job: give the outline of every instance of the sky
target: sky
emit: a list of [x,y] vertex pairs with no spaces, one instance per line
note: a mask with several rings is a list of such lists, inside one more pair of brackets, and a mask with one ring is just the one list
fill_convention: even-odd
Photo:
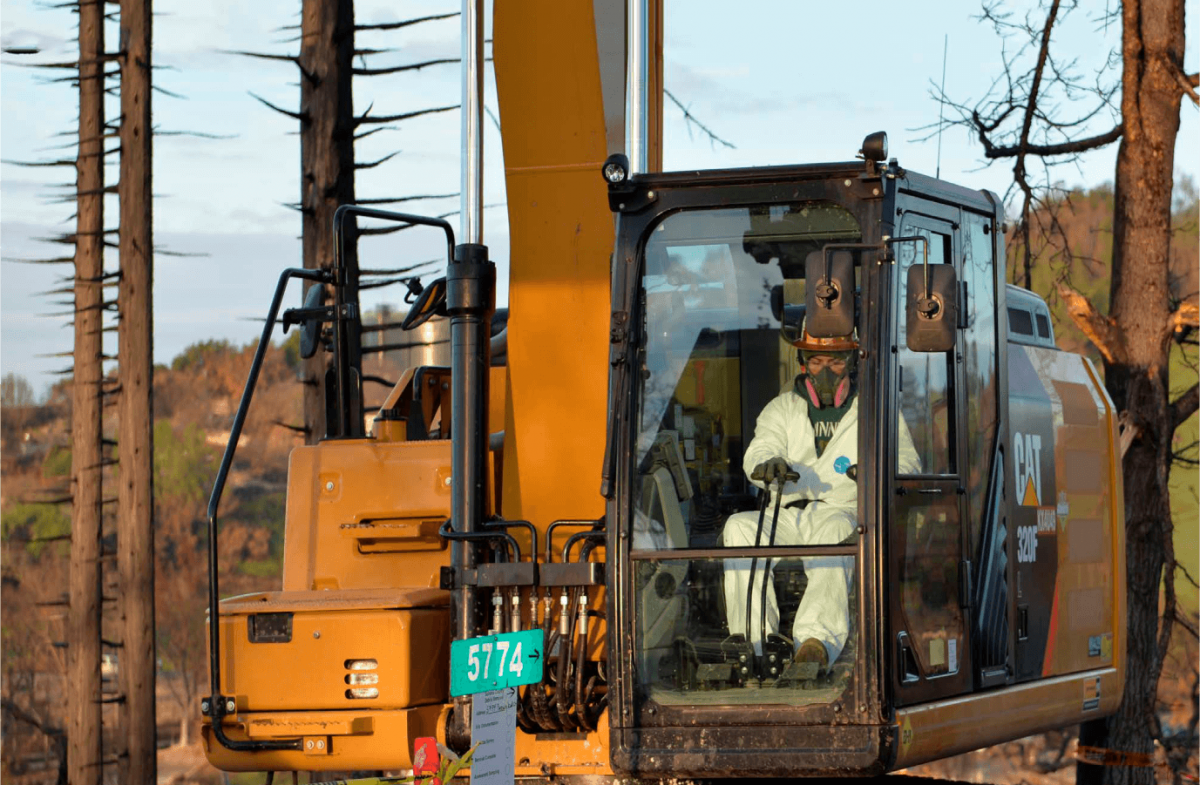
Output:
[[[908,168],[974,187],[1005,193],[1011,182],[1011,162],[985,166],[978,144],[964,128],[948,127],[939,141],[922,128],[938,123],[940,105],[932,93],[945,71],[945,93],[966,105],[982,97],[1001,70],[1002,43],[971,0],[923,0],[918,9],[899,14],[893,1],[739,3],[735,14],[720,0],[665,0],[664,84],[696,117],[733,148],[713,142],[668,101],[664,111],[664,169],[673,170],[849,160],[872,130],[888,131],[890,153]],[[256,339],[280,270],[300,263],[300,215],[288,205],[299,200],[299,140],[295,121],[270,111],[254,95],[294,110],[299,99],[294,65],[231,55],[238,50],[294,54],[300,0],[208,0],[202,3],[159,3],[154,20],[156,84],[171,94],[154,94],[154,140],[155,360],[165,364],[193,342],[220,338],[242,344]],[[69,364],[72,336],[61,295],[38,296],[59,286],[70,265],[36,265],[15,261],[64,255],[63,247],[37,240],[73,230],[72,169],[23,167],[13,163],[68,158],[77,114],[74,88],[49,81],[63,74],[25,67],[29,62],[69,61],[77,55],[74,14],[33,0],[0,0],[0,45],[40,48],[38,57],[4,55],[0,69],[0,316],[0,372],[23,374],[41,394]],[[358,143],[359,162],[400,154],[357,177],[358,198],[456,193],[459,186],[459,117],[451,111],[409,121]],[[383,77],[355,79],[355,110],[388,115],[460,102],[458,66],[445,65]],[[358,46],[391,50],[369,58],[372,68],[459,56],[459,21],[451,18],[392,32],[360,33]],[[1076,8],[1054,35],[1061,52],[1072,51],[1078,72],[1091,79],[1120,38],[1120,24],[1103,24],[1104,5]],[[485,125],[485,241],[498,264],[500,304],[507,296],[508,238],[499,129],[490,121]],[[361,240],[363,266],[396,266],[435,259],[442,243],[436,232],[419,230]],[[454,0],[356,0],[356,17],[363,25],[458,11]],[[1054,177],[1067,185],[1091,187],[1113,180],[1116,145],[1056,170]],[[1177,174],[1200,174],[1200,113],[1185,100],[1176,152]],[[440,215],[458,209],[457,197],[406,203],[405,210]],[[1187,0],[1187,40],[1200,41],[1195,1]],[[1109,130],[1115,115],[1106,109],[1095,118],[1087,133]],[[489,72],[485,104],[496,112],[494,83]],[[106,202],[106,226],[116,226],[117,202]],[[1188,73],[1198,70],[1194,43],[1184,59]],[[116,353],[116,334],[107,335],[105,353]],[[108,26],[109,49],[116,46],[117,30]],[[375,295],[363,297],[366,308],[379,303]]]

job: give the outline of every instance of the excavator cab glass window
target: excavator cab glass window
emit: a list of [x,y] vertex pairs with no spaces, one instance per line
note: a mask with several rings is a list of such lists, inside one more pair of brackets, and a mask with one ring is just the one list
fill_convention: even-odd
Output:
[[[636,666],[642,699],[664,707],[775,704],[798,706],[836,702],[849,689],[855,661],[856,602],[851,596],[855,573],[857,416],[853,351],[837,354],[846,384],[839,398],[822,409],[808,401],[797,343],[803,334],[806,257],[830,244],[861,242],[860,224],[852,212],[829,201],[696,209],[670,213],[649,230],[644,248],[639,394],[636,427],[632,546]],[[751,481],[756,465],[777,453],[801,476],[771,483]],[[812,546],[826,546],[820,555],[806,556]]]

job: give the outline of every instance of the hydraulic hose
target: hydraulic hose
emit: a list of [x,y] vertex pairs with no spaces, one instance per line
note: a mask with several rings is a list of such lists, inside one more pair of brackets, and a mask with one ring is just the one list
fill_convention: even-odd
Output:
[[[771,570],[771,558],[767,557],[764,569],[764,580],[761,591],[760,602],[760,642],[763,654],[766,655],[766,639],[767,635],[765,627],[766,611],[766,601],[768,582],[772,579]],[[774,546],[778,524],[778,517],[783,494],[782,489],[785,480],[781,477],[778,481],[778,487],[775,493],[775,503],[773,517],[773,523],[770,535],[768,548]],[[752,582],[749,590],[752,592]]]
[[[536,684],[529,685],[529,692],[534,720],[546,731],[558,730],[558,726],[551,717],[546,691],[548,687],[547,680],[549,669],[547,662],[543,670],[543,679]],[[546,603],[543,625],[543,638],[546,644],[544,649],[547,657],[552,648],[551,644],[553,638],[552,629],[552,620],[551,605]]]
[[567,635],[560,641],[557,665],[557,688],[555,696],[555,709],[560,725],[564,731],[575,730],[575,723],[571,711],[570,667],[575,627],[575,619],[572,610],[577,601],[577,590],[573,590],[568,594],[569,598],[565,611],[569,618],[569,622]]
[[[752,609],[753,585],[757,564],[757,555],[751,558],[751,565],[747,589],[746,612],[746,624],[745,637],[748,644],[752,642]],[[756,549],[760,546],[761,536],[766,510],[771,494],[768,486],[764,491],[760,503],[760,512],[757,527],[754,546]]]

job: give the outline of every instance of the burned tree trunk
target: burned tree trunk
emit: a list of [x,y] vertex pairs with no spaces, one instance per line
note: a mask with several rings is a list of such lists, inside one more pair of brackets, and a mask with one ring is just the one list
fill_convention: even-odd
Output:
[[74,307],[74,362],[72,404],[72,457],[73,503],[68,642],[69,673],[68,712],[68,779],[78,785],[99,784],[102,780],[102,719],[100,657],[101,631],[102,433],[102,379],[104,114],[104,0],[81,0],[79,7],[79,134],[77,164],[78,209],[75,254]]
[[[1081,742],[1116,751],[1153,755],[1158,726],[1156,715],[1156,688],[1171,635],[1175,608],[1173,535],[1168,484],[1174,429],[1195,409],[1194,394],[1186,412],[1171,404],[1168,371],[1172,338],[1180,325],[1195,318],[1195,308],[1172,303],[1168,276],[1174,149],[1180,121],[1180,68],[1184,53],[1184,0],[1125,0],[1122,6],[1123,91],[1121,106],[1124,131],[1117,158],[1110,317],[1089,314],[1106,360],[1106,384],[1118,410],[1126,411],[1137,433],[1124,459],[1128,609],[1127,662],[1124,696],[1117,715],[1085,728]],[[1116,783],[1153,783],[1156,775],[1153,767],[1098,767],[1080,765],[1080,780]],[[1166,606],[1160,622],[1159,597],[1165,586]]]
[[[298,64],[301,72],[301,203],[303,219],[303,267],[331,269],[333,263],[333,216],[338,206],[354,202],[354,139],[355,119],[353,114],[352,83],[354,44],[353,0],[304,0],[302,11],[301,44]],[[325,395],[328,355],[320,351],[304,363],[304,414],[308,443],[314,443],[325,436],[327,429]],[[357,266],[352,228],[344,263]]]
[[121,269],[119,296],[119,374],[120,388],[118,561],[123,609],[123,647],[120,671],[124,697],[128,759],[127,783],[146,785],[156,782],[156,682],[154,594],[152,347],[152,287],[153,281],[151,75],[151,0],[120,0],[120,23],[122,46],[120,96],[122,117],[121,122],[119,257]]

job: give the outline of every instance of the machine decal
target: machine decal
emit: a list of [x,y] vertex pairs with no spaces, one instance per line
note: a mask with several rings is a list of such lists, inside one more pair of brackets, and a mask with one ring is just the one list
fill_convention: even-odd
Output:
[[1038,542],[1037,540],[1038,526],[1020,526],[1017,528],[1018,542],[1018,550],[1017,557],[1018,563],[1030,563],[1036,561],[1037,557],[1037,548]]
[[1083,711],[1091,711],[1099,708],[1101,696],[1101,681],[1098,676],[1093,679],[1088,679],[1084,681],[1084,688]]
[[900,728],[900,741],[902,753],[906,753],[913,741],[914,734],[912,729],[910,717],[906,714]]
[[1088,638],[1088,657],[1110,658],[1112,653],[1112,633],[1105,633],[1101,635],[1093,635]]
[[1042,438],[1040,434],[1018,433],[1013,433],[1013,456],[1016,485],[1021,495],[1021,505],[1038,507],[1042,498],[1041,459]]
[[1058,581],[1061,549],[1057,533],[1056,507],[1051,506],[1058,498],[1056,440],[1056,423],[1060,420],[1047,369],[1047,356],[1058,352],[1009,344],[1009,364],[1010,410],[1015,427],[1010,436],[1009,464],[1015,495],[1009,502],[1010,547],[1015,559],[1019,628],[1024,624],[1024,638],[1018,636],[1015,673],[1019,681],[1042,677],[1045,663],[1052,659],[1060,622]]

